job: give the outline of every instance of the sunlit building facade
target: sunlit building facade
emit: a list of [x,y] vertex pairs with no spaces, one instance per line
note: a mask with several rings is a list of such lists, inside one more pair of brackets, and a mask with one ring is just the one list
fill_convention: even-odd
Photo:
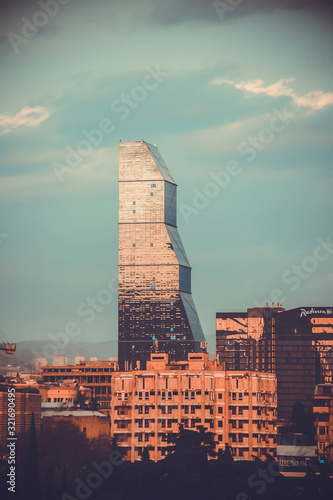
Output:
[[246,313],[216,313],[216,348],[220,361],[226,362],[226,370],[235,370],[244,369],[275,372],[277,377],[278,414],[280,418],[290,419],[295,401],[302,403],[305,409],[312,407],[314,391],[316,384],[323,384],[332,383],[333,369],[333,316],[332,307],[301,307],[285,311],[280,305],[274,306],[268,306],[248,309]]
[[119,149],[119,311],[118,356],[120,369],[143,369],[152,351],[169,352],[172,359],[185,359],[188,352],[198,352],[205,348],[205,340],[191,293],[191,268],[177,229],[176,206],[177,186],[159,152],[156,147],[143,142],[120,142]]
[[276,456],[277,445],[276,440],[276,379],[275,374],[245,371],[227,372],[217,360],[208,360],[208,353],[189,353],[187,360],[170,362],[168,353],[152,354],[145,370],[117,372],[112,378],[111,387],[111,435],[115,437],[125,459],[133,462],[140,459],[144,448],[148,448],[151,460],[157,461],[164,458],[168,453],[168,435],[179,431],[179,423],[188,429],[197,430],[202,426],[209,432],[213,432],[216,445],[215,452],[224,451],[228,443],[234,458],[251,460],[253,455],[264,458],[266,453]]

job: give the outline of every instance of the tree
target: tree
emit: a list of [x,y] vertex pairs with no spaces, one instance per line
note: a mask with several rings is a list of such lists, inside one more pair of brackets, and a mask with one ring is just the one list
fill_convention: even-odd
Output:
[[141,455],[141,461],[145,463],[149,463],[150,462],[150,458],[149,451],[148,447],[145,447],[143,450],[143,451]]
[[24,495],[26,500],[31,500],[31,496],[33,493],[33,499],[38,500],[41,498],[40,493],[39,477],[38,458],[37,441],[36,436],[35,421],[34,412],[31,415],[31,425],[30,429],[28,447],[26,455],[25,468]]
[[172,445],[167,448],[176,455],[188,455],[206,460],[208,456],[216,456],[215,447],[216,443],[214,440],[214,433],[208,432],[204,426],[198,426],[198,431],[185,429],[183,425],[179,423],[179,432],[176,434],[168,434],[167,441]]

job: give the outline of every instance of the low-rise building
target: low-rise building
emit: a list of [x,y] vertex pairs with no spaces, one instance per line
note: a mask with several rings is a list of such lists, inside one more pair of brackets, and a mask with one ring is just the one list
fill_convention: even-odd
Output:
[[97,411],[81,410],[46,410],[42,412],[42,427],[44,431],[50,429],[59,422],[64,421],[69,422],[76,426],[90,439],[110,435],[110,421],[107,415]]
[[180,423],[186,428],[194,430],[202,426],[215,435],[216,451],[225,449],[226,443],[231,447],[234,456],[240,459],[250,459],[252,455],[264,457],[266,452],[276,457],[276,378],[274,374],[248,371],[225,371],[224,364],[219,364],[217,360],[209,360],[207,353],[189,353],[187,361],[170,362],[168,354],[157,353],[152,355],[145,370],[117,372],[112,376],[111,387],[111,434],[116,437],[118,446],[122,448],[125,459],[132,461],[139,460],[143,449],[147,446],[151,459],[156,461],[163,458],[167,453],[168,444],[167,440],[168,434],[178,432]]
[[316,386],[314,398],[313,409],[315,420],[316,439],[318,460],[328,462],[333,462],[333,384],[320,384]]
[[42,378],[44,383],[57,383],[70,380],[76,383],[80,386],[86,387],[92,389],[92,398],[98,401],[99,409],[103,412],[109,413],[110,409],[111,389],[111,378],[113,373],[118,369],[118,365],[117,361],[80,361],[78,365],[50,366],[42,367]]

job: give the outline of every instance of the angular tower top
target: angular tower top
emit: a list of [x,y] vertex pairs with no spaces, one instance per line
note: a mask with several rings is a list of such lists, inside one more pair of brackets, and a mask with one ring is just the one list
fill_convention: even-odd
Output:
[[138,142],[120,142],[119,145],[120,156],[119,175],[119,181],[150,180],[163,180],[173,184],[176,184],[168,169],[157,148],[150,144],[143,141]]

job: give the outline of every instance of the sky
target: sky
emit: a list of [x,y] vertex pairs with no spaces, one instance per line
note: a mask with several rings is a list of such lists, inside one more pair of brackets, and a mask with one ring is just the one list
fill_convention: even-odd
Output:
[[[50,339],[77,326],[75,340],[117,340],[117,298],[115,288],[118,256],[118,141],[144,140],[157,146],[178,185],[178,226],[192,269],[192,293],[211,352],[215,346],[215,312],[244,311],[249,307],[280,301],[286,309],[302,306],[329,306],[333,303],[332,150],[333,73],[332,58],[332,5],[327,1],[258,0],[192,1],[188,0],[13,0],[3,4],[0,22],[0,205],[0,244],[1,266],[0,293],[1,330],[14,342],[35,339]],[[94,317],[88,324],[77,311],[94,303]]]

